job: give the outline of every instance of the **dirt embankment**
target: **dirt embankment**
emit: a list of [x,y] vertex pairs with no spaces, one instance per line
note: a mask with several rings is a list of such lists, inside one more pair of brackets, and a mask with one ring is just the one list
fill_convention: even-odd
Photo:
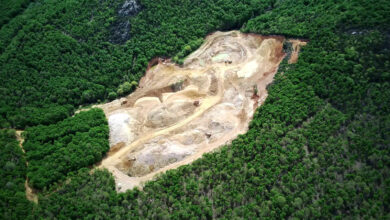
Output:
[[[95,106],[103,109],[108,119],[110,130],[110,141],[111,149],[107,156],[101,163],[100,167],[106,168],[114,174],[118,191],[124,191],[137,186],[141,187],[144,182],[150,180],[158,174],[196,160],[204,154],[228,143],[239,135],[246,132],[250,121],[256,108],[261,105],[267,96],[266,86],[271,83],[280,63],[284,59],[283,44],[287,40],[282,37],[267,37],[251,34],[243,34],[237,31],[217,32],[207,37],[205,43],[196,51],[189,56],[181,67],[167,61],[154,62],[140,82],[139,88],[129,96],[109,103]],[[293,45],[293,51],[296,55],[291,62],[295,62],[301,44],[297,40]]]
[[301,47],[306,45],[307,43],[307,41],[300,40],[294,39],[289,39],[291,40],[287,40],[292,44],[292,50],[290,58],[288,61],[289,64],[293,64],[297,62],[298,61],[298,57]]

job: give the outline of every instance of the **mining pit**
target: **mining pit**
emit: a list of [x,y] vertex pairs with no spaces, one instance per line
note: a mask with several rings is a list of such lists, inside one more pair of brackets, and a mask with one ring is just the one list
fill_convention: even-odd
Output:
[[99,167],[107,168],[114,175],[117,190],[122,192],[135,187],[142,187],[143,183],[153,179],[156,175],[189,163],[199,158],[205,153],[227,144],[240,134],[244,134],[256,108],[262,104],[267,96],[266,86],[272,82],[280,63],[287,56],[283,50],[283,43],[288,42],[293,44],[291,56],[289,63],[293,63],[297,61],[299,49],[307,43],[299,40],[288,40],[281,36],[264,36],[252,34],[244,34],[237,31],[215,32],[207,37],[204,44],[196,51],[187,57],[182,67],[167,60],[159,59],[158,63],[148,69],[145,76],[140,81],[139,88],[129,96],[104,104],[95,106],[103,109],[107,117],[110,130],[110,144],[111,148],[106,157],[101,163]]

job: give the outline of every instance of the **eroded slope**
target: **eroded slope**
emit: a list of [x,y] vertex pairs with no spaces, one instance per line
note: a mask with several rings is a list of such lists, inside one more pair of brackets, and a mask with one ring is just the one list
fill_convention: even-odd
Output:
[[[217,32],[207,37],[205,43],[195,52],[188,57],[182,67],[161,59],[157,65],[149,69],[141,81],[138,89],[128,97],[98,106],[104,110],[109,122],[110,130],[110,141],[111,149],[107,157],[102,161],[101,166],[106,168],[112,172],[116,180],[118,190],[123,191],[138,186],[144,182],[151,179],[157,174],[191,162],[203,154],[225,144],[246,131],[254,111],[265,99],[267,95],[266,87],[272,80],[280,63],[284,57],[283,46],[285,39],[281,37],[267,37],[234,31],[230,32]],[[300,47],[304,43],[294,39],[293,55],[295,60]]]

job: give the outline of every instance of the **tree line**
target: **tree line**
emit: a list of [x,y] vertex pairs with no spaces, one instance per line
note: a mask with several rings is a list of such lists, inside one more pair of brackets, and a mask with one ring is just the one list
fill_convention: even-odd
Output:
[[0,219],[21,219],[31,215],[33,205],[26,198],[25,189],[26,171],[27,173],[26,160],[17,140],[15,130],[0,130],[0,168],[1,166],[0,175]]
[[106,119],[104,113],[101,109],[92,109],[92,110],[80,112],[73,117],[64,120],[55,124],[47,125],[40,125],[26,129],[23,134],[26,139],[23,146],[26,151],[26,157],[29,162],[27,173],[29,180],[29,184],[35,188],[41,190],[45,188],[49,188],[52,184],[63,180],[67,177],[68,173],[76,171],[81,168],[89,166],[101,160],[105,154],[109,149],[108,139],[109,131]]
[[[303,37],[309,39],[308,45],[303,48],[297,63],[290,65],[283,61],[273,83],[268,88],[269,95],[264,104],[256,110],[248,132],[240,136],[229,145],[221,147],[219,151],[206,154],[191,164],[168,171],[153,181],[146,183],[142,190],[136,189],[116,194],[113,178],[107,170],[96,171],[91,174],[88,169],[78,169],[68,173],[69,183],[54,185],[40,194],[39,203],[28,215],[32,218],[140,219],[188,219],[193,218],[210,219],[214,218],[275,219],[289,218],[294,219],[388,219],[390,211],[389,180],[390,154],[389,150],[390,138],[388,133],[390,124],[389,110],[390,86],[388,82],[390,49],[389,44],[389,1],[290,0],[262,2],[256,1],[154,1],[142,0],[142,12],[131,19],[133,37],[122,46],[107,46],[103,51],[113,57],[117,47],[125,51],[134,51],[129,62],[135,61],[131,69],[138,78],[150,57],[157,55],[175,55],[186,50],[185,45],[218,28],[222,30],[239,27],[245,32],[265,34],[281,34],[292,37]],[[26,137],[35,141],[37,149],[50,151],[50,147],[40,147],[56,139],[55,134],[47,135],[44,126],[38,126],[40,132]],[[59,137],[68,131],[60,126],[57,131],[59,140],[72,140]]]
[[[90,0],[77,1],[73,0],[61,1],[33,1],[22,14],[16,16],[0,28],[0,68],[2,79],[0,83],[0,94],[3,98],[0,102],[0,128],[22,128],[42,124],[46,125],[60,121],[68,117],[80,106],[108,100],[129,94],[135,87],[125,90],[120,88],[126,83],[137,82],[144,74],[148,61],[155,57],[162,56],[177,57],[177,61],[181,61],[187,55],[201,44],[201,39],[210,32],[238,27],[249,18],[264,11],[272,0],[208,1],[158,1],[144,0],[139,2],[143,8],[136,16],[118,17],[118,11],[124,1],[110,0],[106,1]],[[129,32],[131,38],[123,44],[109,43],[112,36],[111,30],[118,20],[127,19],[131,25]]]

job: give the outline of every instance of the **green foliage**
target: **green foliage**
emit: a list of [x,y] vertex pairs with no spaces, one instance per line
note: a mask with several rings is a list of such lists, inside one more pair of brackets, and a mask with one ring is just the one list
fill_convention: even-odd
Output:
[[68,173],[93,164],[101,160],[103,156],[109,149],[108,140],[108,128],[105,116],[101,109],[92,109],[92,110],[81,112],[73,117],[49,126],[42,126],[30,127],[23,133],[26,137],[26,141],[23,145],[25,149],[29,163],[27,174],[29,178],[29,182],[34,188],[41,189],[49,186],[53,183],[64,179]]
[[183,47],[180,52],[176,54],[177,55],[173,57],[173,61],[181,65],[182,64],[183,64],[185,57],[189,55],[189,54],[195,50],[203,43],[203,39],[201,38],[188,42],[190,43],[184,46]]
[[124,95],[126,95],[130,93],[135,90],[138,84],[136,81],[132,81],[130,84],[130,82],[126,82],[120,85],[117,91],[117,94],[121,96]]
[[13,1],[7,0],[1,0],[0,3],[0,15],[1,13],[0,20],[0,28],[10,20],[17,15],[23,11],[28,5],[31,1],[32,0],[11,0]]
[[[143,10],[136,16],[130,19],[132,38],[123,46],[104,43],[100,27],[96,35],[88,35],[89,26],[80,21],[90,19],[89,9],[75,7],[80,22],[59,23],[56,27],[74,27],[70,33],[81,36],[74,43],[78,52],[88,50],[99,61],[99,65],[84,66],[79,73],[92,74],[98,78],[113,73],[104,68],[113,64],[112,70],[122,70],[121,74],[110,76],[109,82],[97,80],[107,91],[112,91],[125,82],[139,79],[149,59],[153,57],[171,55],[196,49],[187,43],[197,39],[216,29],[227,29],[237,27],[246,22],[242,30],[248,32],[304,37],[310,40],[307,46],[303,48],[298,62],[290,66],[283,62],[273,83],[268,89],[268,97],[263,105],[255,113],[248,132],[238,137],[230,144],[213,153],[207,154],[193,163],[167,172],[144,186],[143,191],[135,190],[116,194],[112,178],[106,171],[96,171],[91,175],[85,169],[70,177],[70,183],[64,185],[57,191],[43,195],[35,217],[66,219],[78,218],[101,219],[168,219],[213,218],[238,219],[388,219],[390,203],[389,188],[390,164],[389,139],[390,121],[388,104],[390,96],[389,71],[389,1],[294,0],[274,1],[157,1],[142,0]],[[73,122],[72,130],[66,126],[38,126],[27,133],[27,138],[43,144],[31,146],[27,154],[30,161],[51,154],[56,143],[69,143],[78,135],[74,131],[89,131],[88,121]],[[1,60],[13,61],[7,58],[11,54],[18,54],[17,50],[7,51],[15,44],[23,47],[20,40],[1,37],[3,45],[7,45],[6,55],[1,55]],[[11,36],[10,25],[23,26],[23,19],[17,17],[2,29],[0,36]],[[1,115],[7,119],[0,122],[6,124],[13,115],[8,115],[12,104],[2,105]],[[24,93],[4,93],[9,88],[5,83],[0,91],[14,99]],[[96,91],[90,87],[80,87],[76,94],[81,95],[87,90]],[[4,163],[4,170],[10,170],[14,164]],[[17,63],[22,66],[33,65],[24,60]],[[34,10],[46,12],[44,6],[37,6]],[[69,5],[79,6],[88,2],[80,1]],[[60,65],[60,73],[71,65]],[[66,10],[61,15],[65,17],[73,13]],[[62,5],[54,1],[43,5]],[[80,74],[74,77],[76,83],[82,78]],[[67,151],[59,161],[67,155],[75,155]],[[20,117],[11,122],[19,124]],[[122,73],[127,73],[125,79],[121,80]],[[42,75],[47,67],[42,64]],[[67,96],[59,93],[57,99]],[[106,7],[104,2],[97,7]],[[134,75],[127,75],[129,69]],[[73,41],[63,43],[68,46]],[[40,153],[33,154],[36,148]],[[90,78],[86,82],[95,82]],[[56,20],[63,22],[63,17]]]
[[0,165],[1,169],[0,176],[0,219],[24,219],[31,214],[32,209],[32,205],[26,198],[24,182],[26,177],[26,161],[22,151],[16,138],[15,131],[13,130],[0,130]]
[[70,183],[58,188],[56,193],[51,195],[45,195],[41,196],[39,202],[41,207],[37,210],[36,217],[42,216],[46,216],[49,218],[53,218],[56,216],[67,216],[71,219],[94,219],[94,217],[99,216],[104,219],[108,219],[107,213],[110,213],[111,206],[117,203],[118,198],[116,196],[114,180],[108,171],[103,171],[97,170],[91,176],[89,173],[89,169],[83,168],[76,172],[76,174],[70,177]]
[[[232,0],[192,1],[194,0],[176,1],[167,0],[161,1],[141,0],[142,10],[136,16],[126,18],[131,24],[130,34],[131,39],[122,45],[109,43],[112,36],[110,31],[112,24],[119,20],[116,10],[124,1],[109,0],[105,1],[91,0],[78,1],[74,0],[50,0],[33,2],[24,12],[11,20],[0,29],[0,94],[1,98],[0,125],[6,127],[24,128],[28,126],[53,123],[62,120],[73,113],[74,109],[82,105],[108,99],[109,92],[118,90],[117,95],[125,95],[129,92],[117,87],[125,82],[137,81],[143,76],[149,60],[155,57],[173,56],[183,50],[181,60],[192,50],[197,48],[206,34],[219,29],[228,29],[241,26],[247,19],[265,10],[271,0],[262,1]],[[68,113],[59,115],[55,109],[67,106]],[[40,113],[57,116],[49,122]],[[25,117],[27,110],[29,117]]]
[[115,100],[113,99],[117,98],[117,93],[115,92],[110,92],[108,95],[108,99],[111,100]]
[[[108,7],[114,7],[113,2],[83,1],[51,1],[39,1],[30,4],[23,14],[16,17],[0,29],[0,45],[1,89],[0,93],[3,98],[0,105],[5,111],[0,111],[0,118],[9,122],[10,126],[21,128],[34,125],[54,123],[68,117],[79,104],[86,104],[106,99],[108,95],[107,89],[114,90],[120,83],[125,69],[129,68],[130,64],[123,59],[132,59],[130,55],[125,57],[116,50],[121,50],[105,42],[108,34],[102,26],[106,17],[114,15],[115,10]],[[51,120],[47,119],[46,115],[56,115]],[[110,54],[105,50],[112,50],[116,55]],[[130,75],[130,79],[139,79]],[[30,117],[25,117],[27,111]],[[61,108],[61,115],[57,112]]]

